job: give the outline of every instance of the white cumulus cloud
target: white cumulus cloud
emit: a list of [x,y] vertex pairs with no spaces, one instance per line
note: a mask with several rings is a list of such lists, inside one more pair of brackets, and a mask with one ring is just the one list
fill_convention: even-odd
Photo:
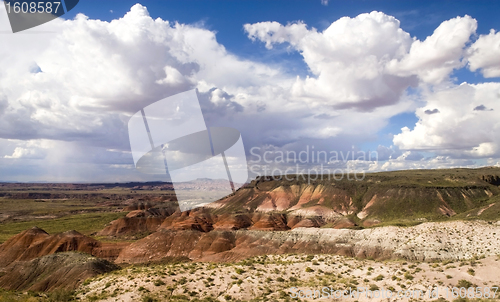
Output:
[[[426,106],[416,110],[419,120],[412,130],[407,127],[403,128],[401,133],[394,136],[394,144],[404,150],[429,150],[444,154],[449,154],[459,157],[467,156],[474,157],[483,157],[500,156],[500,138],[497,134],[500,129],[499,113],[500,109],[500,83],[464,84],[429,93],[425,96]],[[424,112],[432,108],[437,109],[437,113],[429,115]],[[480,106],[490,108],[490,110],[473,110]]]
[[[0,35],[0,143],[0,163],[4,177],[24,175],[23,180],[62,180],[95,179],[96,170],[101,178],[142,179],[132,166],[127,130],[129,116],[145,106],[176,93],[197,88],[205,117],[210,125],[231,126],[240,130],[247,149],[256,146],[299,151],[307,144],[323,150],[350,150],[351,146],[375,139],[392,117],[404,112],[415,111],[420,120],[413,129],[405,128],[394,138],[393,167],[399,166],[400,149],[409,152],[403,162],[423,161],[414,150],[434,150],[452,163],[454,157],[498,157],[499,141],[492,131],[498,131],[498,83],[453,85],[449,75],[468,62],[470,70],[479,70],[486,76],[497,76],[499,68],[497,56],[498,33],[481,36],[468,48],[477,26],[476,21],[467,15],[444,21],[426,40],[420,41],[401,29],[398,19],[379,11],[338,19],[322,32],[299,22],[283,25],[274,21],[243,25],[249,39],[263,43],[270,51],[279,44],[285,44],[290,50],[299,52],[310,71],[310,76],[301,77],[286,71],[278,63],[270,64],[253,61],[228,52],[217,40],[215,32],[196,25],[181,24],[151,17],[144,6],[136,4],[123,16],[109,22],[95,20],[80,14],[73,20],[57,19],[27,32],[30,34]],[[10,31],[4,8],[0,4],[0,31]],[[379,169],[389,168],[375,165]]]
[[399,101],[405,89],[411,85],[417,85],[417,78],[411,75],[398,76],[388,69],[387,65],[390,61],[403,59],[408,52],[413,41],[409,34],[401,29],[399,21],[393,17],[380,12],[374,12],[367,14],[362,14],[354,18],[344,17],[334,22],[322,32],[318,32],[315,28],[309,29],[301,22],[290,24],[284,26],[276,22],[264,22],[244,25],[250,39],[263,41],[267,48],[272,48],[275,43],[287,43],[294,49],[300,52],[314,77],[308,77],[304,79],[297,79],[292,89],[293,95],[310,101],[314,103],[326,103],[339,109],[352,108],[362,111],[371,110],[377,107],[392,105]]
[[500,32],[496,32],[493,28],[488,35],[481,35],[471,46],[468,51],[469,52],[468,61],[470,70],[475,71],[480,69],[485,78],[500,77]]

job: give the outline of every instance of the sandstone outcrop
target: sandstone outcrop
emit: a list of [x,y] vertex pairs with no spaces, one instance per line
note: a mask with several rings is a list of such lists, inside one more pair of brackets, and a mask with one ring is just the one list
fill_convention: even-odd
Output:
[[26,261],[47,255],[65,252],[76,251],[98,256],[103,259],[114,260],[119,254],[123,248],[129,245],[129,242],[103,243],[99,241],[75,231],[69,231],[52,235],[37,227],[34,227],[12,237],[7,241],[0,245],[0,268],[5,267],[14,262],[19,261]]
[[134,263],[160,260],[166,257],[177,257],[184,256],[197,261],[233,261],[259,255],[294,253],[317,254],[336,254],[362,258],[383,259],[403,259],[423,261],[454,259],[469,259],[475,256],[500,254],[500,245],[495,234],[500,234],[500,225],[477,222],[454,221],[439,223],[425,223],[412,227],[401,227],[391,226],[360,230],[342,229],[298,228],[288,231],[254,231],[250,230],[201,232],[190,230],[179,231],[161,230],[124,248],[116,260],[117,263]]
[[36,245],[42,242],[50,236],[47,232],[37,227],[32,227],[34,228],[24,231],[17,235],[12,237],[4,243],[0,245],[0,267],[4,267],[20,258],[27,249],[31,246]]
[[15,261],[24,261],[51,254],[69,251],[79,251],[91,254],[94,249],[100,246],[100,242],[94,239],[74,231],[69,231],[53,235],[50,235],[40,228],[35,227],[19,234],[11,238],[0,246],[0,267],[4,267]]

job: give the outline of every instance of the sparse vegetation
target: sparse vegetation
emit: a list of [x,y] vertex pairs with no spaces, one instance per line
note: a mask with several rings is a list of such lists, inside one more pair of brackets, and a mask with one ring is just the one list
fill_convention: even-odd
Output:
[[[176,262],[154,259],[149,263],[138,265],[124,264],[120,271],[84,280],[76,292],[30,293],[23,294],[0,290],[0,301],[65,301],[99,301],[105,299],[114,299],[118,301],[125,296],[133,301],[243,301],[253,299],[257,301],[279,301],[288,299],[287,290],[292,286],[315,289],[319,286],[329,286],[340,289],[366,287],[373,291],[383,287],[393,290],[410,289],[419,286],[452,286],[451,282],[456,283],[454,276],[461,276],[457,287],[476,287],[470,280],[481,280],[479,286],[491,286],[490,280],[480,279],[486,263],[492,263],[492,256],[499,251],[485,242],[497,238],[494,232],[485,233],[484,242],[460,228],[443,227],[432,224],[435,229],[430,231],[436,238],[415,235],[414,229],[397,228],[400,235],[376,238],[368,237],[374,242],[380,240],[389,246],[394,239],[394,246],[406,245],[404,259],[421,259],[423,248],[436,246],[434,263],[417,263],[406,260],[380,262],[377,253],[368,252],[359,258],[342,257],[333,255],[273,255],[259,256],[232,263],[214,263],[193,262],[189,259]],[[485,217],[492,217],[488,228],[495,230],[496,222],[500,217],[500,189],[489,185],[477,176],[481,172],[459,169],[455,172],[440,170],[441,176],[434,171],[414,173],[399,171],[369,175],[364,182],[337,182],[334,189],[343,192],[357,209],[361,209],[373,198],[383,196],[384,203],[374,202],[367,219],[360,219],[354,212],[342,218],[344,223],[355,222],[355,229],[364,229],[365,234],[373,234],[369,228],[388,225],[410,226],[430,221],[473,220]],[[50,206],[54,206],[54,217],[48,219],[36,218],[37,225],[50,233],[60,232],[75,229],[87,235],[92,235],[114,219],[123,217],[127,211],[119,212],[115,206],[101,206],[97,209],[95,200],[70,199],[66,202],[56,201],[0,198],[0,212],[16,202],[30,215],[40,217],[51,214]],[[21,219],[0,222],[0,242],[20,231],[31,228],[33,222]],[[236,198],[233,205],[243,220],[262,202],[257,195],[255,199],[244,198],[245,202],[252,200],[244,209]],[[466,242],[463,246],[472,246],[469,250],[455,257],[462,261],[444,260],[457,250],[448,250],[449,243],[458,238]],[[288,182],[280,181],[259,183],[259,191],[268,192],[280,187],[286,191],[292,185],[301,184],[298,180]],[[441,196],[447,205],[458,214],[451,217],[444,217],[436,206],[436,196]],[[126,194],[146,196],[153,193],[134,193],[117,188],[108,190],[106,194]],[[222,215],[237,213],[233,209],[222,207],[212,211]],[[325,196],[321,205],[328,208],[334,206],[334,200]],[[332,189],[331,183],[317,181],[314,186],[322,185],[325,192]],[[149,234],[136,232],[128,241],[134,241]],[[316,206],[319,200],[311,200],[304,207]],[[375,227],[364,223],[374,220],[381,221]],[[117,239],[101,238],[108,241],[126,241],[125,237]],[[395,187],[403,193],[387,193]],[[108,204],[109,199],[99,197],[102,204]],[[463,254],[476,256],[472,259],[464,259]],[[287,219],[288,211],[278,213]],[[153,194],[170,194],[158,191]],[[333,221],[329,227],[336,227]],[[480,215],[478,209],[485,210]]]
[[413,280],[414,278],[412,274],[410,272],[406,272],[404,275],[404,278],[408,280]]
[[165,282],[160,279],[156,280],[155,279],[154,285],[156,286],[160,286],[165,285]]
[[473,284],[469,281],[464,279],[460,279],[462,280],[459,280],[457,284],[457,288],[468,288],[473,287]]

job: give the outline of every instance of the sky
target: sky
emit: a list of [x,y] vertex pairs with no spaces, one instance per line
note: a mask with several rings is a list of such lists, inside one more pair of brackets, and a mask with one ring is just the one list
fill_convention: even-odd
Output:
[[[75,8],[62,17],[23,32],[12,34],[4,6],[0,5],[0,182],[114,182],[168,180],[167,175],[145,175],[136,170],[131,153],[127,125],[131,116],[146,106],[166,97],[196,88],[207,125],[232,127],[240,131],[249,163],[259,165],[264,153],[274,166],[282,169],[295,164],[278,160],[281,153],[317,150],[348,157],[356,152],[356,159],[321,163],[326,166],[370,172],[404,169],[500,166],[500,20],[497,16],[500,6],[499,1],[262,1],[101,1],[81,0]],[[301,167],[318,167],[318,161],[301,162]],[[357,157],[376,152],[377,158]]]

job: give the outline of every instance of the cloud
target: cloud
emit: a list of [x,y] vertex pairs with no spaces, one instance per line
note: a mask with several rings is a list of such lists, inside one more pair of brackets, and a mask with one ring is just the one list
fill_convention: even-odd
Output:
[[472,157],[487,157],[500,156],[500,138],[496,134],[500,128],[500,124],[497,113],[490,111],[480,111],[488,108],[497,109],[500,97],[500,83],[484,83],[475,85],[464,83],[460,85],[442,89],[425,95],[426,107],[440,107],[440,114],[426,114],[423,107],[416,110],[416,115],[420,118],[412,131],[407,127],[403,128],[401,133],[394,136],[393,143],[403,150],[427,150],[434,151],[440,154],[457,158]]
[[328,114],[324,113],[316,115],[315,114],[314,118],[319,119],[326,119],[326,120],[335,118],[335,116],[333,115]]
[[152,177],[141,173],[137,171],[130,159],[130,151],[126,151],[89,146],[83,142],[71,142],[56,140],[12,140],[0,139],[0,166],[2,170],[0,181],[11,181],[15,180],[29,182],[35,181],[54,182],[79,182],[84,181],[103,182],[140,180],[144,181],[151,180],[164,180],[168,178],[159,176]]
[[433,110],[428,109],[424,111],[424,113],[429,115],[438,113],[441,112],[437,109],[431,109]]
[[45,157],[46,153],[41,153],[37,152],[34,150],[22,148],[16,148],[13,154],[9,156],[10,155],[7,155],[3,158],[20,159],[42,159]]
[[302,22],[293,23],[284,26],[276,22],[263,22],[252,24],[245,24],[244,28],[250,39],[264,42],[267,48],[272,49],[275,44],[286,43],[292,48],[300,52],[314,77],[297,78],[292,89],[292,95],[309,101],[315,104],[328,104],[339,109],[355,109],[361,111],[371,111],[378,107],[393,105],[399,101],[407,87],[417,85],[417,78],[412,75],[399,76],[387,70],[388,61],[402,59],[408,52],[413,40],[410,35],[402,30],[397,19],[379,12],[373,12],[368,14],[362,14],[354,18],[344,17],[334,22],[322,32],[318,32],[315,28],[310,29]]
[[325,6],[328,6],[329,0],[321,0],[321,4]]
[[472,160],[468,159],[456,159],[450,156],[437,156],[430,158],[425,158],[418,154],[416,155],[411,151],[407,151],[395,159],[393,159],[383,162],[373,162],[369,167],[368,171],[385,171],[398,170],[421,169],[445,169],[458,167],[465,168],[472,168],[477,167],[476,163]]
[[472,110],[477,111],[493,111],[493,109],[489,109],[485,106],[484,105],[480,105],[478,106],[477,106]]
[[378,161],[385,161],[399,157],[402,153],[397,147],[393,146],[388,147],[381,145],[379,145],[376,150],[376,151],[378,155]]
[[[119,163],[115,163],[116,152],[104,151],[111,149],[129,152],[127,125],[130,115],[147,105],[163,98],[189,89],[198,88],[202,105],[208,121],[223,126],[234,126],[249,134],[255,126],[254,116],[259,116],[266,133],[274,131],[278,135],[264,138],[277,141],[295,140],[310,133],[323,138],[334,133],[328,128],[317,133],[306,122],[292,122],[305,128],[300,131],[280,134],[270,126],[275,116],[286,120],[304,111],[308,105],[295,100],[296,106],[286,107],[290,103],[288,91],[295,78],[281,72],[278,68],[240,58],[227,52],[217,41],[214,32],[200,27],[175,23],[150,17],[145,7],[138,4],[133,6],[124,17],[108,22],[90,19],[80,14],[73,20],[58,19],[37,28],[45,34],[19,35],[0,35],[0,44],[10,46],[0,49],[0,139],[18,141],[2,158],[3,164],[14,160],[19,165],[34,165],[49,174],[53,172],[52,165],[64,166],[64,162],[71,162],[73,166],[80,163],[85,171],[91,164],[98,165],[114,164],[113,169],[132,163],[131,154],[121,153]],[[46,148],[35,144],[27,145],[22,142],[53,142]],[[255,144],[262,144],[264,140],[257,135],[249,135]],[[49,161],[42,156],[52,156],[58,154],[60,163]],[[0,30],[9,30],[5,17],[0,23]],[[124,175],[139,176],[124,169]],[[62,154],[59,149],[72,150]],[[244,111],[247,118],[239,119]],[[71,172],[58,174],[67,176]]]
[[[202,91],[207,91],[215,87],[225,87],[234,91],[243,86],[265,87],[274,82],[284,81],[279,71],[261,64],[242,60],[226,52],[223,46],[217,43],[214,32],[198,27],[173,23],[159,19],[153,20],[144,6],[135,5],[122,18],[107,22],[92,19],[80,14],[73,20],[51,22],[44,26],[55,33],[42,35],[2,35],[2,44],[11,46],[0,50],[0,61],[2,68],[0,74],[1,110],[3,117],[0,121],[0,137],[15,139],[44,139],[74,141],[84,141],[90,144],[124,149],[128,147],[126,125],[129,116],[149,104],[170,95],[197,87]],[[236,108],[243,109],[245,98],[239,98],[240,103],[230,103]],[[42,72],[33,73],[33,66],[37,66]],[[221,110],[225,107],[219,103],[217,108]]]
[[500,32],[495,33],[495,29],[492,29],[488,35],[481,35],[471,46],[468,50],[468,62],[470,71],[475,71],[480,69],[483,76],[487,78],[500,77]]
[[[151,18],[146,8],[137,3],[123,17],[107,22],[92,19],[80,14],[72,20],[57,19],[38,28],[43,34],[17,35],[0,35],[0,52],[0,141],[5,145],[0,148],[1,173],[25,180],[47,180],[94,179],[93,172],[105,179],[149,179],[133,169],[126,125],[130,116],[145,106],[176,93],[196,88],[207,123],[212,126],[231,126],[241,131],[247,149],[260,146],[264,150],[303,150],[307,144],[321,150],[350,151],[352,146],[377,139],[380,131],[388,125],[390,118],[403,112],[416,111],[419,121],[412,130],[406,128],[394,138],[394,146],[378,148],[392,168],[402,164],[397,159],[407,152],[404,162],[424,162],[420,150],[435,150],[450,163],[457,157],[484,157],[498,154],[498,139],[490,132],[498,130],[497,110],[480,112],[473,108],[498,109],[498,83],[452,85],[449,78],[452,71],[463,66],[466,58],[470,67],[483,71],[496,69],[494,60],[480,61],[481,55],[498,35],[481,37],[467,50],[468,45],[477,25],[475,20],[467,16],[444,21],[425,41],[419,41],[403,30],[396,18],[377,12],[341,18],[321,32],[300,22],[283,25],[274,21],[243,25],[248,37],[261,42],[272,52],[277,44],[285,44],[290,50],[299,52],[310,71],[310,77],[299,77],[278,64],[267,64],[243,58],[229,52],[216,40],[216,33],[197,25],[189,25]],[[6,19],[0,17],[0,30],[10,30]],[[388,169],[377,164],[373,169]],[[0,14],[6,12],[0,5]]]
[[415,40],[411,45],[409,52],[400,60],[394,59],[388,64],[388,68],[397,75],[418,75],[419,79],[424,82],[429,84],[436,85],[447,79],[452,71],[463,66],[462,59],[464,55],[467,42],[469,42],[470,36],[477,30],[477,21],[469,16],[458,17],[442,22],[436,29],[431,36],[427,37],[424,41]]
[[400,22],[393,17],[380,12],[372,12],[368,14],[362,14],[354,18],[344,17],[334,22],[322,33],[313,28],[309,30],[303,22],[292,23],[284,26],[276,22],[263,22],[252,24],[245,24],[244,28],[250,39],[262,41],[268,49],[272,49],[275,44],[288,43],[290,47],[300,52],[314,77],[308,77],[304,79],[297,78],[292,90],[293,95],[317,103],[328,103],[339,109],[355,109],[361,111],[369,111],[375,108],[392,105],[398,102],[406,89],[410,86],[415,87],[420,83],[436,85],[448,79],[452,71],[463,66],[462,60],[467,42],[477,27],[477,21],[468,16],[459,17],[443,22],[432,34],[423,41],[416,40],[400,28]]
[[228,115],[235,114],[245,111],[242,105],[235,101],[235,95],[232,95],[218,88],[215,87],[205,92],[199,92],[198,97],[204,116],[208,123],[214,123],[216,119],[219,119]]

